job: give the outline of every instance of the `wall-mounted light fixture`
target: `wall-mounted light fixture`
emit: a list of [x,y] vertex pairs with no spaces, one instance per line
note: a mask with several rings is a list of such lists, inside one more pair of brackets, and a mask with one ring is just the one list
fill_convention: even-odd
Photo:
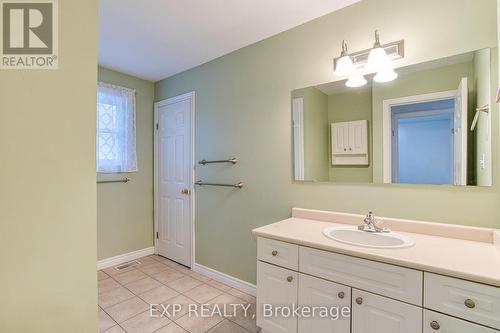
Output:
[[361,71],[369,73],[376,73],[374,81],[380,83],[389,82],[397,78],[398,74],[393,69],[392,61],[403,58],[404,56],[404,40],[402,40],[382,45],[380,42],[380,36],[377,29],[375,32],[375,42],[372,48],[349,54],[347,51],[347,43],[343,40],[342,47],[342,52],[340,57],[334,59],[334,74],[338,76],[343,76],[350,77],[345,86],[352,87],[360,87],[367,83]]

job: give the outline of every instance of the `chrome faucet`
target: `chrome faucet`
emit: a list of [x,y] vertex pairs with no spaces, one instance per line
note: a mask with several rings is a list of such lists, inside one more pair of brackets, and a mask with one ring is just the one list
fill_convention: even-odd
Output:
[[372,211],[369,211],[366,215],[363,221],[365,223],[362,225],[358,226],[358,230],[369,232],[390,232],[390,230],[386,228],[377,227],[375,217]]

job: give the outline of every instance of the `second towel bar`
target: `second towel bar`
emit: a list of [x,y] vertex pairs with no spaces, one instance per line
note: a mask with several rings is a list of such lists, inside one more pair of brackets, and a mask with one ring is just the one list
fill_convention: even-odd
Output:
[[235,158],[230,158],[232,159],[222,160],[206,160],[204,159],[198,162],[199,164],[203,165],[215,163],[229,163],[236,164],[238,160]]
[[243,187],[243,183],[241,182],[240,182],[236,184],[229,184],[211,183],[206,183],[201,181],[197,181],[196,183],[195,181],[195,185],[204,186],[204,185],[211,186],[230,187],[241,189]]

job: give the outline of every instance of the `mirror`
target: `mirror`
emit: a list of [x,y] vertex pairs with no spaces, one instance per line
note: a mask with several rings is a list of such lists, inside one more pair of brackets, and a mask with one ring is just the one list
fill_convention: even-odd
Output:
[[373,82],[373,75],[367,75],[368,84],[360,88],[348,88],[344,81],[337,81],[292,91],[293,156],[294,180],[301,181],[357,183],[383,183],[491,186],[491,104],[496,92],[492,83],[492,71],[497,65],[490,49],[483,49],[469,53],[395,69],[399,76],[395,80],[387,83]]

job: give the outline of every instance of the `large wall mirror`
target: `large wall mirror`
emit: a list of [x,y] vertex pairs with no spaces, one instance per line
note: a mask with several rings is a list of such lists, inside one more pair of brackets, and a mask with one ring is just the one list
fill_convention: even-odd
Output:
[[343,80],[294,90],[291,95],[293,134],[293,148],[294,180],[298,181],[420,184],[492,186],[492,125],[490,107],[496,95],[492,82],[497,65],[492,49],[482,49],[476,51],[397,69],[398,78],[388,83],[376,83],[368,76],[368,84],[360,88],[348,88]]

